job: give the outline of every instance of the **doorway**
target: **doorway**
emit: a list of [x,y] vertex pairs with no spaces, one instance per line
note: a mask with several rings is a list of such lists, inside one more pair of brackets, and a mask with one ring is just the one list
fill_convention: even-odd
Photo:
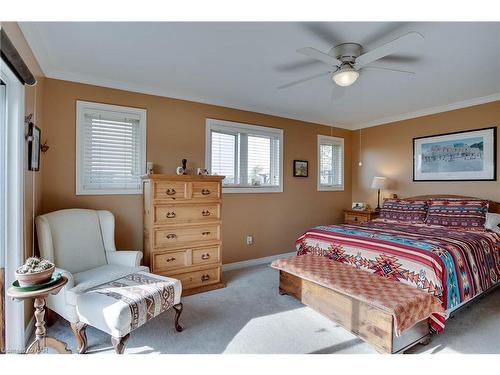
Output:
[[15,271],[21,264],[23,260],[23,228],[24,206],[23,202],[24,186],[24,86],[4,61],[0,58],[0,204],[0,298],[0,343],[6,353],[23,353],[25,348],[24,304],[6,298],[5,292],[15,279]]
[[[6,84],[0,79],[0,171],[2,172],[0,178],[0,213],[5,212],[4,201],[5,194],[4,191],[4,179],[3,177],[5,169],[5,142],[4,138],[6,121]],[[5,261],[4,246],[0,244],[0,354],[4,354],[6,350],[5,345]],[[2,213],[0,216],[0,238],[3,244],[5,237],[5,218]]]

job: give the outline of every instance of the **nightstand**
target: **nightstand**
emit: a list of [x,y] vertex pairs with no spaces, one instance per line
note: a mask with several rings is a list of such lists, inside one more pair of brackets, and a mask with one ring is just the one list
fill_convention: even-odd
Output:
[[362,223],[367,222],[376,218],[380,215],[378,211],[368,210],[354,210],[350,209],[352,210],[344,210],[344,223],[349,224],[358,224]]

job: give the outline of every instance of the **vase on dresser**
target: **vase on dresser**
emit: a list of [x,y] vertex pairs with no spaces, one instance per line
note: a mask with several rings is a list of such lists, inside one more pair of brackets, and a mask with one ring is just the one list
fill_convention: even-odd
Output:
[[221,277],[221,228],[222,224],[221,213],[222,176],[175,175],[153,174],[144,179],[144,264],[150,267],[152,273],[175,278],[181,281],[184,296],[209,290],[225,287]]

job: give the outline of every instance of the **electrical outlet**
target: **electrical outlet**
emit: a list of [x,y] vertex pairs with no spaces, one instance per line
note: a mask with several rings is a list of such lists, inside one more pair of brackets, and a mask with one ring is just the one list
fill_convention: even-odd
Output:
[[248,245],[252,245],[254,242],[253,236],[251,235],[247,235],[246,240],[246,244]]

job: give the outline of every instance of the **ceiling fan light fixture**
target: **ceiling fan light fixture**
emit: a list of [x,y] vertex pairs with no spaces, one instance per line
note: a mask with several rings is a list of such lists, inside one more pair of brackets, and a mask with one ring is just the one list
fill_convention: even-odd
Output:
[[350,67],[343,67],[333,74],[332,79],[338,86],[346,87],[351,85],[357,80],[359,76],[359,72],[358,72],[353,68],[349,66]]

